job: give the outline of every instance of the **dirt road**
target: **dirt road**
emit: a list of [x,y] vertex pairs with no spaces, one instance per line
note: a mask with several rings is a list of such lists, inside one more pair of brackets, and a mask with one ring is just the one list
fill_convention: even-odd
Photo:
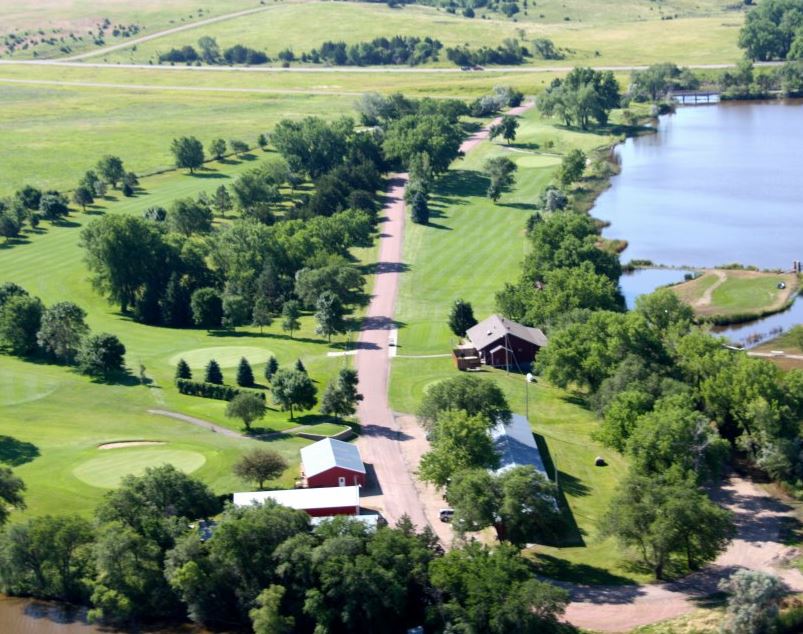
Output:
[[636,627],[683,615],[695,609],[693,598],[703,597],[716,591],[719,582],[741,568],[760,570],[777,575],[794,591],[803,591],[803,574],[796,568],[783,566],[800,553],[782,543],[781,532],[784,522],[793,515],[793,509],[772,497],[752,483],[739,477],[731,477],[713,498],[734,512],[738,534],[728,548],[711,566],[678,582],[637,586],[589,586],[560,584],[571,591],[572,599],[566,613],[567,620],[579,627],[602,632],[626,632]]
[[[373,471],[371,480],[377,484],[377,490],[366,490],[365,504],[377,506],[391,524],[406,513],[419,528],[430,524],[425,513],[425,506],[415,486],[413,474],[418,461],[406,460],[401,444],[411,439],[411,435],[403,433],[390,407],[388,396],[391,357],[389,351],[392,331],[396,329],[394,318],[399,275],[403,269],[402,254],[405,213],[403,197],[408,178],[404,173],[393,175],[390,181],[381,232],[377,274],[372,298],[367,311],[357,345],[356,367],[359,375],[360,390],[365,397],[356,412],[364,430],[358,442],[363,459]],[[467,153],[488,137],[490,126],[499,122],[498,117],[489,125],[474,134],[461,145],[461,151]],[[510,114],[520,115],[534,104],[528,103],[511,110]]]

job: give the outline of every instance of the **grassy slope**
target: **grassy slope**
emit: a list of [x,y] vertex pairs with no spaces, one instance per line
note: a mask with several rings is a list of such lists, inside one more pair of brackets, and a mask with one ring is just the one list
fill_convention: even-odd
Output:
[[[175,420],[147,415],[147,408],[173,409],[237,429],[239,425],[224,417],[225,402],[179,395],[171,384],[176,358],[187,355],[194,369],[200,371],[206,356],[221,357],[227,382],[234,382],[234,365],[242,353],[258,362],[253,369],[259,381],[267,357],[273,353],[286,366],[300,358],[321,389],[347,358],[327,358],[328,344],[314,335],[311,317],[304,318],[301,332],[292,341],[274,324],[261,335],[252,327],[224,334],[193,330],[178,330],[140,325],[124,318],[90,287],[78,242],[80,227],[91,220],[94,215],[73,213],[68,227],[45,226],[41,233],[28,236],[30,242],[0,249],[0,278],[21,284],[49,304],[61,300],[73,300],[87,310],[91,329],[116,333],[127,347],[127,363],[135,372],[142,362],[154,386],[125,385],[107,386],[94,384],[66,368],[35,364],[0,355],[0,429],[2,433],[38,446],[43,456],[19,469],[28,484],[30,512],[39,513],[57,506],[88,512],[103,490],[87,486],[72,477],[72,469],[95,455],[97,445],[108,441],[143,438],[168,441],[170,449],[196,451],[207,458],[197,473],[220,491],[243,486],[229,475],[230,466],[240,451],[254,441],[226,438]],[[146,205],[167,205],[175,198],[212,190],[248,166],[242,163],[206,173],[217,178],[192,177],[179,172],[162,175],[143,180],[146,192],[134,198],[106,202],[92,213],[139,213]],[[313,413],[290,422],[286,413],[271,409],[261,425],[267,430],[282,430],[322,420]],[[270,443],[285,454],[292,463],[298,463],[297,449],[307,441],[283,438]],[[285,475],[284,484],[292,484],[293,467]],[[359,254],[369,258],[374,251],[365,250]],[[0,442],[0,461],[5,456]]]
[[[400,331],[399,355],[448,353],[454,337],[445,324],[450,302],[460,296],[472,302],[479,320],[493,311],[495,292],[506,282],[518,277],[525,246],[524,225],[538,191],[549,181],[560,157],[506,151],[497,144],[485,143],[456,165],[440,184],[433,197],[435,208],[434,226],[406,225],[404,261],[412,264],[410,270],[402,276],[397,317],[404,325]],[[562,548],[538,548],[546,572],[557,577],[618,584],[639,577],[625,571],[613,540],[599,540],[595,528],[626,465],[620,456],[602,447],[589,437],[598,422],[579,400],[542,382],[529,385],[528,400],[525,396],[526,383],[521,375],[486,370],[505,391],[514,411],[523,413],[529,399],[530,420],[551,462],[557,467],[562,488],[577,526],[569,535],[575,545]],[[425,390],[434,383],[456,374],[451,358],[397,358],[393,360],[391,380],[391,404],[395,411],[414,412]],[[608,137],[568,132],[549,125],[531,111],[523,118],[517,143],[521,149],[542,146],[550,139],[559,153],[578,146],[588,150],[611,141]],[[485,183],[477,171],[487,157],[504,152],[518,161],[517,186],[496,205],[484,197]],[[593,467],[595,457],[603,454],[610,465],[603,469]]]
[[[638,64],[669,59],[682,63],[700,63],[736,61],[740,55],[736,46],[737,32],[743,19],[740,12],[726,12],[716,3],[675,2],[655,10],[651,3],[592,2],[581,0],[572,6],[552,0],[545,0],[515,22],[491,13],[487,19],[468,19],[432,8],[413,5],[392,9],[380,4],[314,2],[278,5],[260,14],[213,24],[144,43],[134,48],[119,50],[98,58],[113,62],[157,62],[159,54],[174,46],[194,45],[202,34],[214,36],[223,48],[239,43],[263,50],[273,57],[287,47],[300,54],[330,40],[352,43],[396,35],[432,36],[442,41],[446,47],[463,44],[496,46],[507,38],[519,38],[526,42],[536,37],[551,37],[558,46],[573,50],[563,63]],[[441,65],[451,65],[442,54]],[[554,61],[542,61],[537,64],[556,65]],[[674,16],[680,19],[662,20],[662,16]]]
[[99,157],[107,153],[120,154],[128,168],[140,173],[171,166],[170,139],[180,135],[197,135],[205,144],[221,135],[224,139],[241,138],[254,145],[258,132],[269,130],[278,120],[310,114],[329,116],[349,109],[354,98],[249,94],[235,94],[88,88],[69,88],[13,85],[4,87],[0,93],[0,133],[13,151],[6,153],[0,163],[0,195],[6,194],[26,183],[57,188],[73,187],[82,173],[93,166]]

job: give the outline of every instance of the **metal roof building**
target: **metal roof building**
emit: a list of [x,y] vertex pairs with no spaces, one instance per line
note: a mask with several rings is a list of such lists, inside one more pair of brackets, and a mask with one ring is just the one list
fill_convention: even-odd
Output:
[[316,487],[356,485],[364,485],[366,470],[361,458],[359,450],[355,445],[331,438],[327,438],[305,447],[300,450],[303,471],[309,487]]
[[506,425],[502,422],[498,422],[490,431],[494,446],[500,458],[500,467],[494,472],[501,473],[518,466],[531,465],[538,471],[548,478],[546,470],[532,431],[528,421],[522,414],[512,414],[510,423]]
[[300,510],[305,510],[310,516],[355,515],[359,513],[359,486],[342,486],[338,487],[281,490],[250,492],[238,492],[233,494],[233,502],[235,506],[240,507],[263,503],[267,500],[272,500],[281,505]]

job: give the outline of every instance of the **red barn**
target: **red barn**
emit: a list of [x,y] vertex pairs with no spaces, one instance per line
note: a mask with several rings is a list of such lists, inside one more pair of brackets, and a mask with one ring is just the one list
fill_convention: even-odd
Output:
[[359,497],[359,487],[355,486],[336,487],[309,489],[297,489],[253,492],[238,492],[233,494],[233,504],[238,507],[262,504],[267,500],[272,500],[278,504],[291,508],[304,511],[313,517],[328,517],[336,515],[359,515],[360,506]]
[[327,438],[301,449],[302,470],[307,482],[307,487],[330,487],[361,486],[365,484],[366,471],[358,449],[355,445],[338,440]]
[[481,360],[484,364],[496,367],[507,367],[513,369],[522,369],[530,365],[534,360],[539,350],[547,344],[547,338],[539,328],[531,328],[497,315],[493,315],[469,329],[466,334],[466,338],[476,349]]

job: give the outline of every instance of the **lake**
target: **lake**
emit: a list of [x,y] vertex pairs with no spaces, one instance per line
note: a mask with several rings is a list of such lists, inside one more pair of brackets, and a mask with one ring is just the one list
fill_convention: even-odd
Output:
[[788,101],[724,103],[710,106],[679,107],[675,114],[661,117],[657,133],[629,139],[614,150],[622,169],[596,203],[592,215],[612,223],[603,235],[627,240],[629,245],[623,254],[623,261],[646,258],[662,265],[708,267],[735,262],[766,268],[790,269],[793,259],[803,259],[803,163],[798,156],[803,143],[803,101]]
[[[658,133],[629,139],[613,151],[622,169],[611,181],[611,187],[600,195],[591,214],[610,223],[603,235],[628,241],[628,247],[622,254],[622,261],[637,259],[675,267],[710,267],[735,262],[766,268],[790,269],[794,260],[803,260],[803,163],[796,157],[803,141],[803,100],[726,103],[711,106],[679,107],[676,113],[659,118]],[[721,329],[722,333],[740,344],[803,321],[803,302],[797,301],[790,310],[755,322]],[[622,289],[630,307],[637,295],[682,279],[684,271],[653,270],[622,277]]]

